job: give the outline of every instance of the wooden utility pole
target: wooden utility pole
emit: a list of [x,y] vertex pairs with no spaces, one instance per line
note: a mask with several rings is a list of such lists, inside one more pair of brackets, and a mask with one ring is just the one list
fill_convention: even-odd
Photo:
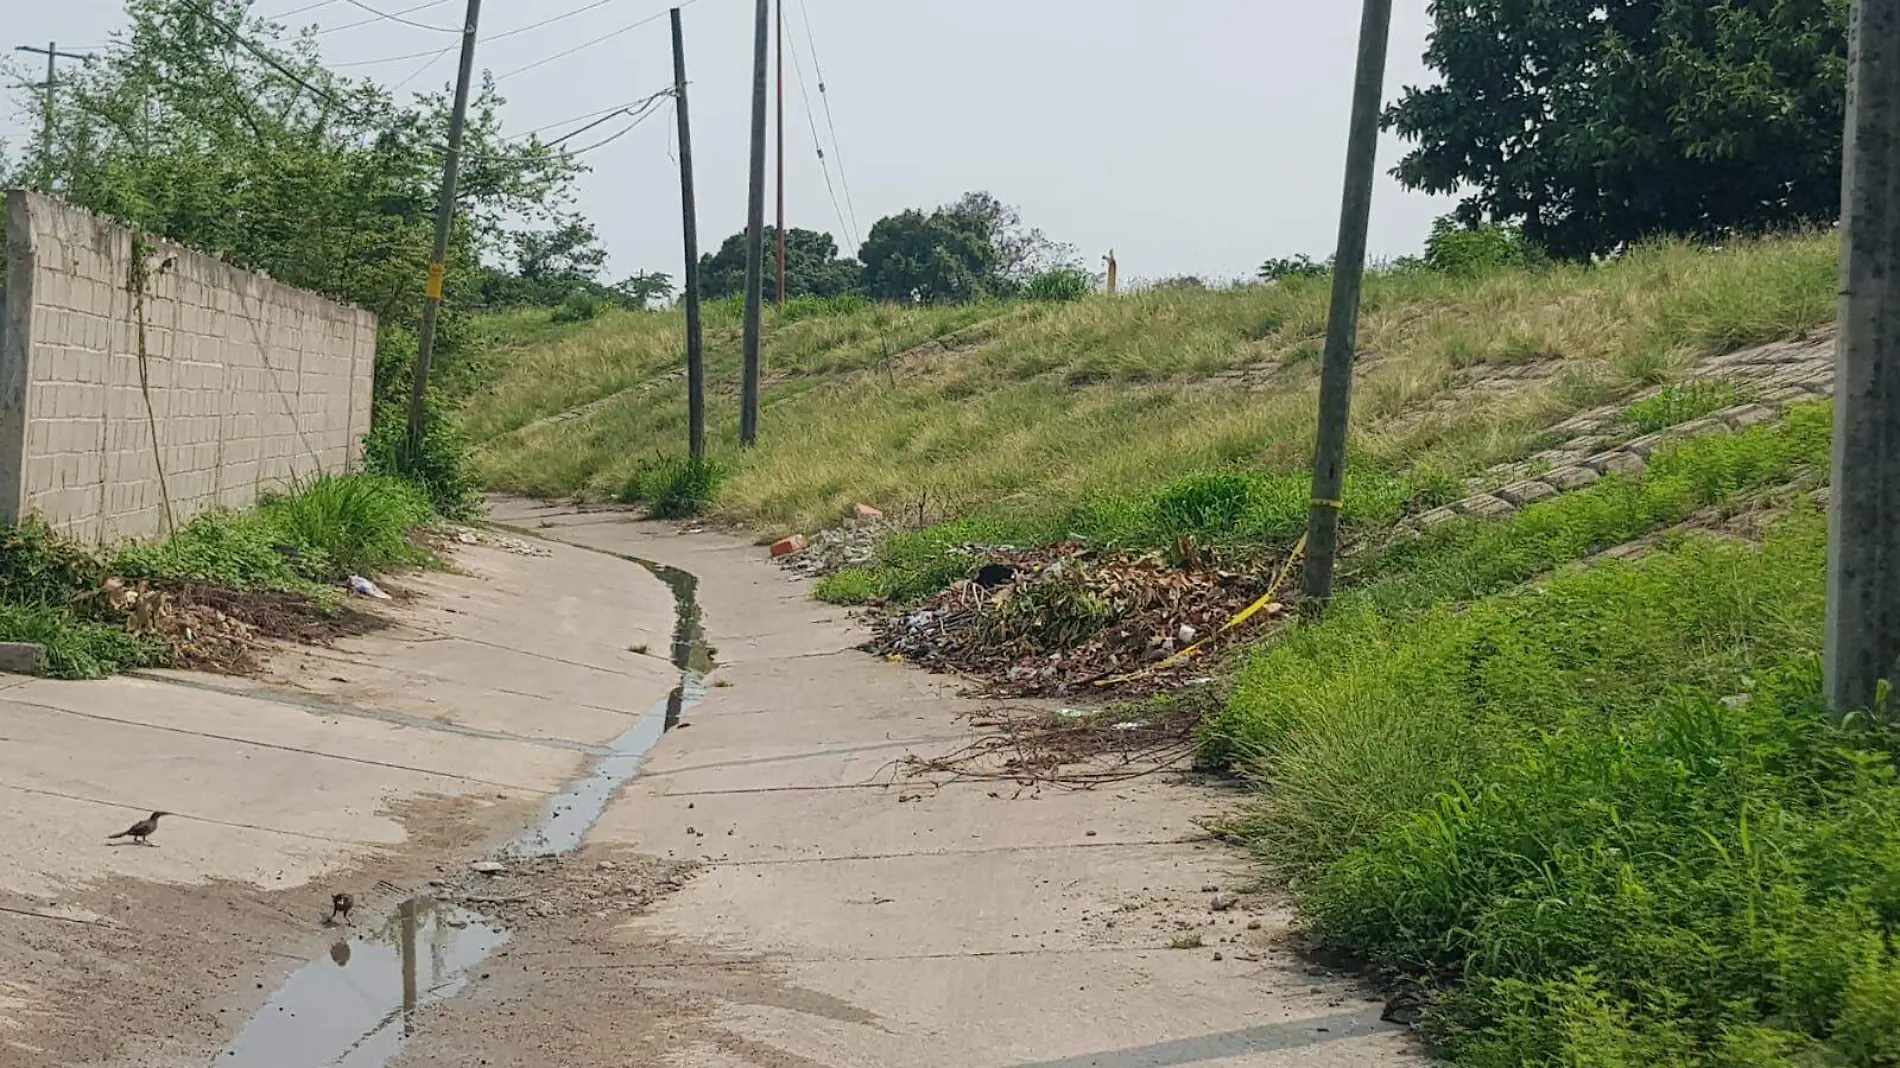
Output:
[[684,256],[685,260],[683,282],[686,323],[689,402],[689,450],[691,458],[700,459],[705,455],[705,378],[698,269],[699,261],[694,180],[681,9],[676,7],[669,12],[671,20],[682,197]]
[[1900,0],[1853,0],[1850,17],[1849,75],[1844,146],[1843,203],[1829,540],[1824,670],[1830,705],[1838,715],[1876,707],[1900,664],[1900,287],[1900,202],[1891,180],[1900,167]]
[[783,0],[777,0],[776,13],[777,54],[776,137],[777,200],[776,207],[776,270],[775,303],[782,307],[786,300],[786,270],[787,248],[786,214],[785,125],[785,82],[784,77],[785,27]]
[[51,192],[53,177],[53,146],[55,131],[57,59],[64,58],[84,61],[93,57],[88,54],[59,51],[56,42],[50,42],[44,49],[33,46],[16,46],[16,51],[38,54],[46,56],[46,78],[40,87],[43,91],[42,130],[39,149],[39,187],[42,192]]
[[766,156],[767,78],[770,38],[770,0],[756,0],[755,48],[748,211],[746,281],[740,436],[742,446],[756,445],[760,419],[761,335],[762,331],[763,233]]
[[1331,300],[1323,363],[1304,579],[1306,597],[1322,606],[1331,599],[1345,467],[1358,316],[1365,261],[1392,4],[1392,0],[1364,0]]
[[461,46],[458,75],[450,121],[437,214],[433,249],[426,282],[424,305],[408,421],[408,459],[412,464],[421,460],[426,394],[446,273],[446,256],[451,235],[462,142],[474,60],[480,0],[468,0]]

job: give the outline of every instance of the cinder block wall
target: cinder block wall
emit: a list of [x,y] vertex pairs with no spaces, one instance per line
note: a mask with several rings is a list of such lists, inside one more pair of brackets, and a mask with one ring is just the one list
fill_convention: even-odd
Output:
[[6,197],[7,263],[4,318],[0,320],[0,517],[12,521],[36,512],[56,528],[92,544],[154,538],[212,507],[245,508],[264,491],[355,466],[370,422],[376,319],[372,314],[231,266],[182,246],[147,240],[141,249],[146,266],[142,300],[135,292],[132,231],[37,194],[10,190]]

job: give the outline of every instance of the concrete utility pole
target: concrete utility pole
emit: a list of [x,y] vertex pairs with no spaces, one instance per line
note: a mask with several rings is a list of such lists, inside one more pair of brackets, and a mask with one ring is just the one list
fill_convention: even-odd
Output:
[[1900,170],[1900,0],[1853,0],[1850,18],[1850,67],[1844,148],[1841,271],[1829,534],[1825,675],[1830,705],[1838,715],[1874,707],[1900,662],[1900,198],[1892,182]]
[[1328,329],[1324,352],[1304,582],[1306,596],[1322,606],[1331,599],[1346,457],[1358,314],[1362,287],[1392,5],[1392,0],[1364,0]]
[[782,307],[787,299],[786,286],[787,239],[786,216],[785,125],[784,121],[785,89],[784,71],[785,29],[783,0],[777,0],[776,18],[777,22],[777,71],[776,134],[777,176],[776,243],[777,264],[775,294],[775,303]]
[[683,288],[686,317],[689,402],[689,454],[695,459],[703,458],[705,451],[705,380],[699,282],[698,277],[699,256],[685,57],[680,7],[670,11],[675,77],[675,90],[681,177],[684,250],[685,262]]
[[39,187],[42,192],[51,192],[53,164],[52,163],[56,104],[57,60],[63,58],[83,61],[92,58],[91,54],[64,52],[58,49],[56,42],[50,42],[44,49],[33,46],[16,46],[16,51],[45,55],[46,59],[46,78],[40,87],[44,90],[42,131],[39,150]]
[[770,38],[770,0],[756,0],[755,50],[748,213],[745,313],[743,342],[742,403],[740,435],[742,446],[756,445],[760,419],[761,334],[763,267],[763,225],[766,158],[767,78]]
[[467,0],[465,23],[461,45],[458,75],[450,120],[432,255],[426,283],[425,298],[407,427],[409,458],[412,463],[421,459],[426,394],[445,279],[446,259],[452,228],[463,134],[474,61],[480,0]]

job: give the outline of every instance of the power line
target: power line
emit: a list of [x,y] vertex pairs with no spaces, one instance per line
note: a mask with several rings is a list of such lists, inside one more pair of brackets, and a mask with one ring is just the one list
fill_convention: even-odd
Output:
[[279,20],[289,18],[313,10],[329,6],[340,1],[338,0],[318,0],[318,2],[305,5],[276,15],[263,16],[273,20]]
[[[403,16],[453,2],[453,0],[429,0],[427,2],[384,15],[359,20],[332,27],[320,28],[317,32],[317,36],[326,36],[377,23],[396,16]],[[458,30],[444,30],[443,32],[461,32]],[[331,2],[342,2],[342,0],[331,0]],[[397,17],[394,21],[403,21]]]
[[[414,21],[402,17],[403,13],[384,12],[369,5],[361,0],[343,0],[348,4],[375,17],[372,21],[384,20],[415,28],[444,33],[464,33],[464,28],[460,27],[450,28],[431,25]],[[435,6],[432,4],[423,6]]]
[[857,219],[848,181],[848,176],[842,156],[841,144],[837,134],[825,80],[806,1],[799,0],[801,15],[806,29],[808,45],[811,51],[818,88],[838,165],[840,182],[843,188],[846,205],[851,215],[854,230],[857,230]]
[[438,51],[408,76],[388,87],[388,91],[393,94],[407,86],[419,78],[450,52],[455,51],[458,46],[452,45]]
[[[537,68],[628,33],[664,18],[668,17],[666,12],[661,12],[609,32],[600,37],[495,76],[497,81]],[[700,1],[698,0],[685,0],[678,5],[682,10]]]
[[855,233],[845,217],[845,212],[838,198],[822,142],[816,124],[815,112],[812,108],[801,61],[795,40],[790,34],[785,39],[792,44],[792,56],[801,97],[828,194],[844,235],[855,250],[859,244]]
[[[536,30],[546,26],[605,6],[619,0],[594,0],[583,6],[518,27],[484,37],[484,42],[489,44]],[[624,34],[666,16],[663,12],[615,30],[595,39],[498,76],[502,78],[549,63]],[[420,58],[432,54],[424,51],[366,60],[352,61],[334,64],[337,68],[371,66]],[[699,0],[686,0],[680,7],[690,6]]]

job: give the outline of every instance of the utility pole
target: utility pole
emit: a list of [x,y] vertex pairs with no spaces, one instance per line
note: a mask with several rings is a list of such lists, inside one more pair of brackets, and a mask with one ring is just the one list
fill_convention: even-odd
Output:
[[786,300],[786,270],[787,248],[786,213],[785,128],[785,82],[784,77],[785,27],[783,0],[777,0],[776,12],[777,54],[776,150],[777,178],[776,242],[777,264],[775,293],[777,306],[782,307]]
[[40,185],[41,192],[50,192],[53,179],[53,144],[55,131],[57,60],[63,58],[83,61],[92,58],[90,54],[59,51],[56,42],[50,42],[44,49],[33,46],[16,46],[16,51],[45,55],[46,59],[46,78],[40,87],[44,89],[42,131],[39,155]]
[[1900,290],[1894,281],[1900,269],[1900,203],[1889,183],[1900,157],[1900,0],[1853,0],[1850,18],[1849,75],[1844,146],[1841,270],[1830,512],[1824,671],[1830,705],[1837,715],[1876,707],[1900,665]]
[[462,141],[474,60],[480,0],[467,0],[457,82],[450,120],[432,255],[427,278],[423,313],[407,428],[410,463],[421,459],[426,394],[445,279],[447,253],[452,229]]
[[745,316],[743,343],[742,405],[740,435],[742,446],[756,445],[760,419],[761,336],[763,265],[763,227],[766,157],[767,69],[770,40],[770,0],[756,0],[755,48],[748,211]]
[[689,455],[696,460],[705,455],[705,381],[699,283],[698,278],[699,256],[686,71],[680,7],[670,11],[675,77],[675,90],[681,178],[685,268],[683,285],[686,321],[689,404]]
[[1331,600],[1345,468],[1358,317],[1363,277],[1392,5],[1392,0],[1364,0],[1328,326],[1323,363],[1304,579],[1306,597],[1322,606]]

